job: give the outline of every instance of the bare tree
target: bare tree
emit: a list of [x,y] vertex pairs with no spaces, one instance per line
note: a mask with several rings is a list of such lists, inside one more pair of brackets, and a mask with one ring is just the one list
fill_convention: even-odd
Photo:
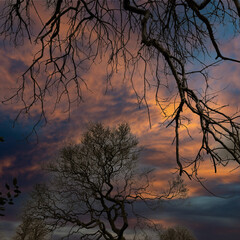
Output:
[[[168,126],[173,126],[175,130],[176,158],[180,173],[185,172],[190,177],[197,172],[201,159],[207,154],[212,162],[216,173],[218,164],[227,165],[230,160],[240,164],[239,114],[227,115],[223,106],[214,105],[212,96],[209,92],[209,85],[207,72],[209,68],[226,61],[239,63],[239,60],[226,56],[222,52],[217,33],[227,25],[234,30],[235,37],[239,31],[240,2],[236,0],[221,0],[217,1],[205,0],[200,1],[188,0],[152,0],[141,1],[127,0],[112,1],[102,0],[91,1],[79,0],[47,0],[41,2],[44,6],[44,16],[39,9],[40,3],[33,0],[7,0],[1,10],[1,33],[4,39],[10,39],[15,45],[23,44],[26,37],[38,49],[31,64],[22,75],[18,89],[6,102],[16,99],[20,99],[24,105],[18,116],[29,112],[33,106],[39,104],[42,110],[37,124],[42,120],[47,121],[45,114],[45,98],[54,92],[56,106],[66,96],[70,112],[71,102],[83,102],[82,89],[87,86],[87,80],[82,77],[90,68],[93,63],[107,55],[107,85],[113,75],[124,62],[124,76],[130,80],[135,91],[134,78],[140,71],[143,77],[143,95],[136,91],[139,104],[143,103],[148,107],[148,92],[150,88],[155,89],[155,99],[161,110]],[[202,137],[199,150],[194,158],[186,161],[181,155],[180,127],[186,127],[189,120],[188,111],[198,118],[198,122]],[[200,91],[191,88],[189,82],[193,79],[198,81],[205,80],[206,86]],[[161,95],[162,90],[173,85],[175,90],[167,97]],[[169,113],[169,105],[174,106],[174,111]],[[34,25],[35,18],[39,18],[39,24]],[[204,63],[203,57],[208,57],[208,64]],[[31,97],[26,93],[27,89],[31,91]],[[75,85],[74,92],[70,86]],[[42,72],[46,72],[45,80]],[[219,154],[222,150],[227,154]],[[210,53],[211,48],[216,54]]]
[[131,134],[128,124],[122,124],[117,127],[112,129],[106,128],[101,124],[93,124],[83,136],[80,145],[68,145],[62,149],[57,159],[47,164],[46,170],[50,173],[48,183],[37,185],[33,192],[29,212],[31,216],[44,219],[52,231],[64,227],[68,229],[67,237],[77,234],[78,239],[114,239],[125,240],[124,234],[129,225],[129,214],[135,214],[134,217],[140,218],[140,215],[134,207],[137,202],[144,202],[148,204],[164,199],[170,199],[174,197],[185,197],[187,189],[180,178],[171,182],[168,190],[161,194],[151,191],[148,177],[149,171],[140,171],[137,167],[137,163],[139,151],[138,142],[135,136]]
[[13,238],[13,240],[44,240],[48,239],[49,231],[43,219],[37,219],[32,216],[28,215],[28,214],[26,211],[23,215],[21,224],[17,227],[15,235]]

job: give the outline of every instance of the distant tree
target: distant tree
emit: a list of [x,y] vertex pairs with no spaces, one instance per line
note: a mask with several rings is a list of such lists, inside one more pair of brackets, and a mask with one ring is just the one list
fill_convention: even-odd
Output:
[[13,238],[13,240],[45,240],[50,239],[49,236],[49,231],[43,219],[37,219],[32,216],[31,216],[27,214],[29,213],[25,212],[22,218],[22,220],[21,224],[17,227],[15,235]]
[[7,239],[4,233],[2,232],[0,232],[0,239],[3,240],[7,240]]
[[[106,71],[106,84],[109,84],[113,74],[123,68],[124,77],[129,79],[136,94],[139,104],[145,104],[148,108],[149,89],[154,89],[154,94],[149,98],[154,98],[164,117],[166,125],[174,127],[176,150],[176,159],[180,173],[185,172],[190,176],[196,174],[201,159],[207,154],[212,162],[215,172],[219,164],[226,166],[229,161],[240,163],[239,113],[229,115],[223,110],[227,103],[220,106],[214,103],[215,93],[210,91],[208,73],[209,69],[224,62],[232,62],[239,63],[240,61],[224,54],[222,50],[223,34],[218,34],[225,31],[226,27],[233,30],[227,32],[233,38],[239,36],[239,27],[240,5],[239,0],[221,0],[217,1],[205,0],[200,1],[188,0],[148,0],[142,1],[126,0],[114,1],[98,0],[94,1],[76,0],[47,0],[43,1],[25,0],[7,0],[2,4],[1,13],[0,32],[4,40],[10,40],[15,46],[24,44],[24,39],[29,39],[30,43],[37,49],[32,61],[23,74],[16,92],[3,102],[10,102],[14,99],[23,101],[24,106],[17,117],[24,113],[29,113],[32,107],[38,104],[42,110],[36,125],[43,120],[47,121],[45,111],[46,97],[53,97],[56,104],[67,98],[69,112],[72,102],[83,102],[82,90],[87,86],[88,82],[84,77],[95,61],[106,59],[107,64]],[[181,134],[180,127],[186,128],[190,121],[196,121],[201,132],[201,138],[196,156],[188,161],[181,157]],[[143,76],[143,88],[137,93],[134,83],[134,77]],[[196,88],[191,84],[196,81],[203,82],[203,86]],[[168,95],[162,94],[165,89],[170,89]],[[225,154],[220,154],[222,150]]]
[[177,226],[175,227],[171,227],[167,229],[160,234],[160,240],[196,240],[196,239],[189,229],[186,228],[181,226]]
[[49,179],[47,184],[38,184],[33,192],[29,211],[31,216],[44,219],[49,227],[53,230],[63,227],[69,227],[68,237],[76,232],[78,239],[114,239],[125,240],[124,233],[129,225],[129,221],[128,216],[130,212],[134,214],[134,205],[138,202],[146,202],[147,204],[164,199],[170,199],[174,197],[184,197],[187,191],[183,181],[179,178],[170,182],[169,189],[161,194],[151,191],[148,175],[150,171],[142,171],[137,168],[138,157],[140,149],[136,138],[130,131],[128,124],[121,124],[116,128],[105,127],[101,124],[91,124],[86,132],[84,133],[80,144],[72,144],[65,147],[61,150],[58,158],[47,165],[46,169],[49,173]]

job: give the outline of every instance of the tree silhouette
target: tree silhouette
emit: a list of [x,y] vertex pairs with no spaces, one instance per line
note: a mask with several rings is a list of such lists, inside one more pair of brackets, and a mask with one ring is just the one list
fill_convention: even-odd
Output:
[[137,168],[138,155],[140,150],[137,146],[138,142],[135,136],[131,134],[128,124],[122,124],[117,127],[111,129],[100,124],[92,124],[83,136],[80,145],[68,145],[61,150],[58,158],[47,165],[46,169],[49,173],[48,184],[38,184],[32,194],[31,204],[28,204],[28,214],[35,218],[44,219],[48,227],[54,230],[64,227],[69,228],[67,235],[69,237],[77,233],[78,239],[114,239],[125,240],[124,234],[129,225],[129,213],[133,214],[137,218],[141,218],[134,207],[137,202],[144,202],[148,205],[162,199],[171,199],[175,197],[185,197],[187,190],[180,177],[170,182],[169,189],[161,194],[158,192],[151,191],[149,179],[149,171],[144,171]]
[[[1,34],[4,39],[10,40],[16,45],[22,45],[27,38],[38,49],[31,64],[22,75],[19,87],[13,95],[4,101],[21,100],[24,106],[18,114],[28,113],[34,105],[39,105],[42,110],[36,125],[42,120],[47,121],[45,113],[45,99],[54,92],[56,106],[66,96],[70,108],[72,102],[83,102],[82,89],[87,86],[87,80],[83,76],[95,61],[107,58],[107,73],[106,84],[110,84],[111,76],[124,66],[124,76],[131,82],[139,103],[144,103],[148,108],[148,93],[150,88],[155,90],[154,97],[163,115],[168,126],[173,126],[175,130],[176,158],[180,173],[185,172],[191,177],[192,173],[196,174],[201,160],[206,154],[210,157],[216,173],[218,164],[226,165],[231,161],[240,163],[239,114],[227,115],[223,106],[214,105],[213,94],[209,90],[207,70],[226,61],[239,63],[239,60],[223,55],[221,47],[219,33],[226,25],[233,29],[235,37],[239,31],[240,3],[236,0],[203,1],[185,0],[134,1],[130,0],[112,1],[98,0],[94,1],[76,0],[49,0],[41,1],[45,11],[41,11],[41,4],[33,0],[15,0],[6,2],[1,9]],[[181,158],[180,127],[186,127],[191,120],[189,113],[198,118],[198,124],[201,131],[201,139],[199,150],[194,158],[187,161]],[[143,78],[143,95],[135,90],[134,79],[139,73]],[[191,86],[190,81],[206,81],[206,86],[199,91]],[[167,97],[162,95],[162,90],[172,85],[176,91],[171,92]],[[47,72],[44,80],[42,71]],[[26,92],[28,88],[31,93],[30,97]],[[37,18],[40,23],[34,25]],[[208,57],[208,64],[203,60]],[[174,108],[172,112],[170,105]]]

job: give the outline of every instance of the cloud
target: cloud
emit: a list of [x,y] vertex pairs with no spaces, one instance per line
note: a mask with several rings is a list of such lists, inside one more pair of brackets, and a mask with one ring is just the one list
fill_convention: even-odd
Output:
[[11,166],[15,163],[16,159],[16,157],[14,156],[8,156],[6,157],[1,159],[0,164],[0,175],[2,176],[4,174],[5,168],[7,168]]

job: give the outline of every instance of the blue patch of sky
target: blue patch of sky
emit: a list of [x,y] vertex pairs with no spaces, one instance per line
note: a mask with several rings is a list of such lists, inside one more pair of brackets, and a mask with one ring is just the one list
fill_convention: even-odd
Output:
[[18,150],[24,150],[21,148],[25,148],[26,144],[26,139],[24,138],[28,135],[26,134],[32,129],[26,125],[24,126],[18,123],[16,124],[14,128],[13,127],[13,121],[7,116],[2,112],[1,115],[2,116],[0,120],[0,131],[1,137],[5,138],[4,139],[4,141],[0,146],[0,152],[1,156],[8,155],[9,153],[13,153]]
[[[209,7],[204,8],[201,12],[209,21],[213,28],[214,36],[219,46],[220,50],[225,57],[233,58],[237,59],[239,57],[234,53],[236,52],[228,53],[223,53],[220,48],[224,45],[229,43],[236,35],[236,30],[239,31],[239,20],[236,20],[235,25],[233,25],[232,20],[229,14],[227,12],[224,16],[224,20],[222,24],[218,19],[215,19],[215,15],[209,16],[209,12],[213,11],[213,7],[211,3],[207,6]],[[203,39],[208,50],[208,54],[203,54],[203,52],[198,49],[195,49],[193,53],[196,57],[206,65],[211,64],[215,62],[221,58],[216,59],[217,55],[212,43],[209,38],[204,38],[206,39]],[[188,69],[189,71],[194,70],[199,70],[201,64],[196,60],[192,58],[192,64],[188,64]],[[218,8],[219,13],[218,16],[222,15],[221,14],[219,9]],[[199,20],[199,26],[203,22]],[[226,7],[225,9],[227,11],[228,11]],[[207,33],[207,29],[206,27],[206,31]]]

